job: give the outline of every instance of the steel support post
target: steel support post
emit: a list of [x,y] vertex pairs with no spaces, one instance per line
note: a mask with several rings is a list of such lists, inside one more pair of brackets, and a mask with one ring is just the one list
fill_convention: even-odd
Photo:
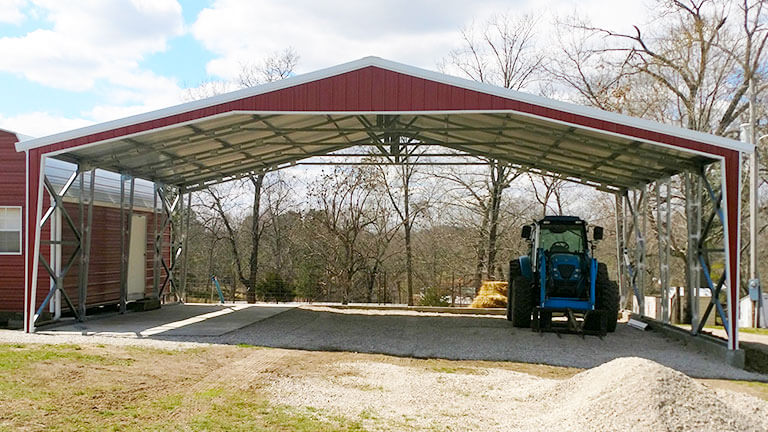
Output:
[[[180,201],[180,196],[177,192],[173,202],[169,202],[166,195],[166,188],[161,186],[156,186],[156,199],[158,199],[162,208],[160,214],[156,216],[157,224],[156,224],[155,247],[155,256],[156,276],[155,280],[157,297],[161,299],[165,292],[165,288],[168,284],[174,294],[178,296],[178,288],[173,278],[174,265],[177,260],[181,250],[176,247],[173,237],[173,232],[174,226],[173,215]],[[169,263],[163,254],[166,230],[170,230],[171,234]],[[165,277],[161,283],[159,281],[161,270],[165,272]]]
[[698,328],[699,318],[699,293],[701,286],[701,273],[702,269],[698,257],[698,245],[701,238],[702,220],[702,207],[701,184],[700,178],[698,174],[690,173],[685,173],[686,217],[687,223],[688,243],[687,254],[688,276],[686,294],[691,321],[692,330]]
[[761,318],[763,314],[762,293],[757,265],[758,243],[758,227],[759,209],[758,205],[759,193],[759,149],[756,122],[757,124],[757,94],[754,77],[750,80],[749,87],[750,98],[749,109],[749,141],[753,146],[753,151],[750,155],[749,161],[750,171],[750,193],[749,197],[750,213],[749,233],[750,237],[749,250],[749,279],[748,284],[751,294],[757,294],[757,301],[753,302],[754,308],[754,319],[753,324],[755,328],[761,327]]
[[154,224],[153,237],[153,295],[160,300],[159,279],[160,265],[159,261],[162,253],[162,244],[158,244],[163,240],[158,236],[158,232],[160,213],[158,210],[158,199],[159,191],[162,186],[155,182],[153,186],[154,191],[153,196],[153,226]]
[[181,214],[184,218],[183,225],[184,225],[182,243],[183,256],[181,274],[181,291],[182,301],[186,301],[187,283],[188,257],[188,245],[189,231],[191,212],[191,192],[187,192],[186,195],[187,200],[186,213]]
[[[39,240],[39,232],[44,225],[60,215],[63,221],[69,226],[75,237],[74,241],[68,242],[58,239],[45,241],[40,239],[39,244],[58,245],[70,245],[74,247],[73,251],[66,260],[59,262],[55,270],[42,253],[40,248],[36,248],[37,260],[46,270],[52,281],[50,289],[42,304],[38,307],[33,315],[29,329],[34,332],[34,325],[42,312],[56,294],[60,294],[65,301],[77,320],[82,321],[79,308],[75,307],[64,288],[64,280],[66,275],[77,260],[82,257],[81,251],[84,244],[80,230],[64,206],[63,201],[64,197],[81,173],[79,166],[70,176],[61,189],[57,192],[45,174],[41,174],[42,182],[41,188],[49,194],[51,205],[42,216],[36,228],[38,231],[37,236]],[[41,170],[44,169],[44,161],[41,165]],[[31,304],[35,302],[33,294]],[[36,270],[34,274],[36,279]]]
[[[712,203],[713,208],[704,226],[696,248],[697,258],[702,269],[701,273],[705,280],[711,292],[711,299],[699,322],[697,327],[693,327],[694,334],[700,333],[705,325],[710,313],[715,309],[720,317],[728,334],[729,340],[732,336],[730,329],[729,320],[719,298],[721,292],[727,278],[727,264],[724,268],[716,283],[711,276],[711,271],[709,259],[709,252],[714,251],[721,252],[725,258],[725,248],[727,248],[727,244],[723,244],[722,249],[710,249],[707,244],[706,240],[713,226],[715,218],[719,218],[721,223],[725,228],[725,222],[723,212],[721,207],[722,203],[722,191],[716,194],[709,182],[703,169],[698,175]],[[728,302],[734,301],[730,298],[729,289],[727,290]]]
[[619,287],[620,297],[620,307],[624,307],[629,297],[628,292],[628,285],[626,281],[626,272],[623,264],[624,258],[624,252],[626,248],[626,219],[624,207],[623,195],[616,193],[615,198],[616,247],[617,269],[617,279]]
[[[91,241],[95,179],[95,169],[87,171],[82,171],[80,175],[80,181],[79,202],[81,235],[80,256],[79,289],[78,304],[80,319],[84,320],[86,315],[87,305],[87,292],[89,272]],[[88,196],[84,198],[85,192],[85,180],[86,174],[89,178],[88,189]],[[85,207],[85,202],[87,198],[87,210]]]
[[645,284],[646,262],[646,245],[647,209],[647,186],[643,186],[642,190],[632,190],[631,196],[627,193],[625,201],[632,220],[632,225],[629,231],[634,233],[635,242],[634,245],[634,263],[632,263],[628,249],[625,253],[625,259],[628,276],[629,276],[638,305],[638,313],[644,316],[645,310],[644,298]]
[[[135,179],[131,176],[125,174],[121,174],[120,197],[120,213],[121,235],[120,248],[121,246],[121,272],[120,295],[120,313],[125,313],[128,299],[128,272],[130,260],[130,244],[134,202],[134,193]],[[126,183],[128,183],[128,189],[126,192]]]
[[671,304],[669,266],[670,250],[670,237],[671,201],[670,184],[669,179],[656,181],[655,188],[657,205],[656,212],[657,237],[658,249],[659,279],[661,296],[662,322],[666,323],[670,323],[670,308]]

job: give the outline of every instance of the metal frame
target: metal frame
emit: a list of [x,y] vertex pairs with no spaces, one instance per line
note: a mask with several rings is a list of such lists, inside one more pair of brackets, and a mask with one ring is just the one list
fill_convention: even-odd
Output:
[[[154,253],[153,284],[155,296],[162,301],[165,301],[166,286],[171,290],[167,293],[176,296],[176,300],[181,300],[182,296],[178,282],[174,277],[174,272],[184,249],[186,239],[182,236],[174,236],[174,231],[179,230],[174,220],[174,216],[179,208],[178,213],[184,214],[184,205],[180,189],[176,190],[173,200],[169,202],[168,189],[172,189],[156,182],[154,186],[155,192],[154,221]],[[165,244],[165,234],[170,231],[171,236],[170,243],[170,255],[167,260],[164,254]]]
[[[727,139],[509,91],[377,59],[368,58],[315,73],[167,109],[16,144],[18,151],[27,151],[27,277],[25,330],[33,332],[40,245],[40,225],[51,216],[42,212],[45,157],[50,156],[152,180],[155,184],[155,245],[153,289],[160,298],[169,284],[171,293],[183,292],[186,278],[184,268],[178,284],[173,272],[186,248],[188,220],[175,227],[173,217],[182,194],[258,172],[265,172],[297,164],[311,157],[359,145],[385,147],[401,137],[426,145],[438,145],[481,157],[495,159],[519,169],[550,175],[621,195],[621,207],[622,252],[625,278],[643,308],[646,267],[646,237],[649,184],[685,171],[701,176],[700,167],[720,161],[723,177],[722,193],[715,196],[704,178],[704,184],[725,229],[726,261],[729,267],[729,316],[738,313],[738,268],[740,164],[741,152],[751,152],[753,148]],[[380,108],[374,111],[345,110],[320,104],[319,111],[275,111],[279,105],[270,103],[267,110],[254,112],[249,104],[236,105],[232,102],[368,67],[375,67],[386,73],[399,73],[453,88],[474,91],[479,96],[512,100],[507,109],[493,110],[487,101],[477,106],[484,109],[466,109],[451,102],[439,105],[440,110],[392,111]],[[700,256],[689,263],[706,268],[707,262],[700,257],[714,216],[709,218],[704,231],[689,227],[689,242]],[[729,349],[738,349],[738,333],[729,322]],[[172,231],[170,257],[163,257],[164,236],[167,229]],[[165,185],[176,190],[174,203],[169,202]],[[722,305],[715,303],[710,308],[722,313]],[[721,199],[727,212],[717,211]]]
[[699,298],[701,283],[701,273],[702,269],[698,257],[698,253],[691,253],[691,251],[698,251],[699,244],[702,239],[702,194],[701,179],[697,173],[691,172],[684,174],[686,201],[686,212],[688,240],[687,250],[688,280],[687,282],[686,293],[691,320],[692,328],[698,328],[699,318]]
[[[688,244],[687,271],[688,275],[686,295],[692,323],[691,334],[700,334],[711,311],[715,309],[725,325],[726,329],[730,328],[725,307],[719,298],[728,278],[726,269],[714,280],[710,275],[710,255],[714,253],[725,254],[724,247],[711,247],[708,243],[717,221],[724,227],[725,221],[721,206],[723,194],[714,190],[703,168],[681,174],[684,182],[686,199],[685,210],[687,222]],[[630,190],[622,196],[617,195],[617,246],[623,256],[620,281],[627,281],[634,292],[640,315],[644,314],[647,270],[647,225],[649,188]],[[671,314],[668,301],[670,297],[670,267],[672,195],[670,178],[657,180],[654,186],[656,198],[656,221],[658,256],[658,277],[661,294],[661,322],[669,323]],[[712,294],[711,301],[702,315],[699,310],[699,288],[710,288]],[[712,206],[712,211],[703,219],[703,196],[707,197]],[[629,241],[634,233],[634,244]],[[702,277],[706,284],[702,287]]]
[[[131,235],[134,207],[134,197],[135,181],[134,177],[127,174],[121,174],[120,185],[120,218],[121,236],[120,240],[121,256],[121,275],[120,298],[119,309],[121,313],[125,313],[128,299],[128,269],[130,261],[130,247]],[[128,183],[128,187],[126,191],[126,183]]]
[[[647,195],[647,186],[645,185],[640,189],[628,190],[623,196],[624,203],[622,216],[623,220],[622,225],[623,248],[622,259],[627,282],[631,288],[637,302],[638,308],[637,312],[644,315],[645,307],[646,252],[647,206],[648,202]],[[634,238],[634,242],[630,242],[630,238]],[[631,223],[627,221],[629,215]]]
[[[723,271],[716,282],[712,279],[710,270],[709,253],[720,252],[720,248],[708,248],[706,242],[716,217],[724,227],[726,223],[722,209],[723,192],[716,193],[708,181],[705,170],[703,168],[698,174],[713,208],[705,223],[695,249],[697,259],[701,269],[701,274],[711,292],[711,300],[697,325],[692,325],[692,331],[694,335],[701,333],[712,310],[716,309],[723,323],[729,338],[732,339],[731,328],[727,315],[719,297],[727,279],[728,270],[724,267]],[[738,298],[730,300],[730,291],[726,291],[729,301],[738,303]],[[738,321],[738,314],[732,318]],[[728,246],[724,244],[723,249]],[[698,307],[698,301],[695,306]]]
[[656,199],[656,220],[659,270],[658,277],[662,301],[661,302],[661,310],[662,322],[666,323],[670,322],[670,309],[671,304],[670,287],[670,272],[669,263],[671,244],[671,215],[672,211],[671,204],[671,191],[670,178],[656,181],[655,187]]
[[[79,164],[59,191],[56,190],[45,174],[41,174],[42,181],[41,188],[49,195],[50,205],[41,218],[38,225],[38,230],[48,222],[52,231],[60,235],[62,227],[54,223],[55,219],[60,217],[76,237],[74,241],[64,241],[62,236],[51,240],[39,240],[40,244],[52,245],[51,250],[55,250],[56,256],[49,257],[51,262],[45,258],[40,249],[36,247],[38,260],[43,265],[51,280],[50,289],[44,300],[36,310],[31,323],[33,329],[45,308],[53,300],[57,303],[62,297],[78,322],[86,320],[88,274],[90,255],[92,212],[94,198],[95,170],[86,171]],[[78,307],[75,306],[64,288],[64,279],[71,269],[75,262],[79,262],[78,287]],[[79,185],[78,205],[80,220],[79,228],[64,205],[64,197],[79,178]],[[66,260],[59,261],[59,251],[64,244],[75,248]],[[88,197],[85,196],[85,178],[87,172],[89,178]],[[57,316],[60,309],[56,303]]]

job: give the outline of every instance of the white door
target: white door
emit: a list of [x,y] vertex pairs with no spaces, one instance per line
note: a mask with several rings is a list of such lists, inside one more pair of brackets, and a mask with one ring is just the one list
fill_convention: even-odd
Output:
[[147,222],[145,215],[132,215],[129,249],[128,271],[127,278],[127,297],[129,301],[143,298],[145,296],[146,282],[146,248],[147,244],[146,229]]

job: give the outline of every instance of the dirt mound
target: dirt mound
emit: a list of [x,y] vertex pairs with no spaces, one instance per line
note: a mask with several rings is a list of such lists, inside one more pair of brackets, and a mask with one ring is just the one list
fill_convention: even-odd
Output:
[[484,281],[477,295],[470,306],[472,308],[497,308],[506,307],[507,303],[507,281]]
[[768,430],[768,414],[765,403],[756,399],[716,391],[679,372],[649,360],[630,357],[617,359],[573,376],[531,396],[531,400],[541,405],[542,412],[549,413],[541,419],[558,430],[557,425],[569,424],[580,430],[614,430],[683,431]]

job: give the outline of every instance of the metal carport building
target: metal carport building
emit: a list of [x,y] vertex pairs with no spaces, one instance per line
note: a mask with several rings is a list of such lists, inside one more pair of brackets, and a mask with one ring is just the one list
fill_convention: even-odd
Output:
[[[401,136],[420,144],[439,145],[471,154],[491,157],[520,168],[560,177],[616,194],[619,234],[620,273],[625,292],[631,286],[642,305],[645,232],[638,219],[644,217],[650,183],[656,183],[658,195],[668,177],[684,174],[688,187],[689,247],[699,253],[690,255],[691,287],[707,265],[702,257],[702,194],[712,200],[715,210],[705,225],[705,233],[717,215],[723,226],[725,267],[721,281],[706,280],[715,293],[721,285],[727,292],[727,305],[713,304],[727,322],[729,350],[738,349],[739,245],[741,155],[752,151],[752,145],[707,134],[566,103],[440,74],[374,57],[367,58],[288,79],[148,113],[15,144],[18,151],[26,152],[27,169],[26,242],[25,332],[35,331],[36,312],[39,308],[37,276],[40,271],[40,227],[55,209],[43,209],[45,185],[44,164],[48,156],[76,163],[81,173],[98,167],[124,174],[125,199],[121,206],[130,219],[130,178],[141,178],[175,189],[172,200],[157,186],[156,198],[162,205],[167,221],[176,207],[184,205],[184,195],[207,186],[253,173],[279,169],[310,157],[358,145],[373,145],[393,155],[398,152]],[[155,262],[155,291],[158,296],[175,283],[173,272],[179,270],[184,285],[183,236],[172,245],[174,262]],[[709,185],[703,168],[719,161],[722,179],[719,193]],[[88,261],[88,221],[80,238],[81,260]],[[637,260],[633,266],[629,263],[630,217]],[[669,290],[669,277],[662,281],[663,289]]]

